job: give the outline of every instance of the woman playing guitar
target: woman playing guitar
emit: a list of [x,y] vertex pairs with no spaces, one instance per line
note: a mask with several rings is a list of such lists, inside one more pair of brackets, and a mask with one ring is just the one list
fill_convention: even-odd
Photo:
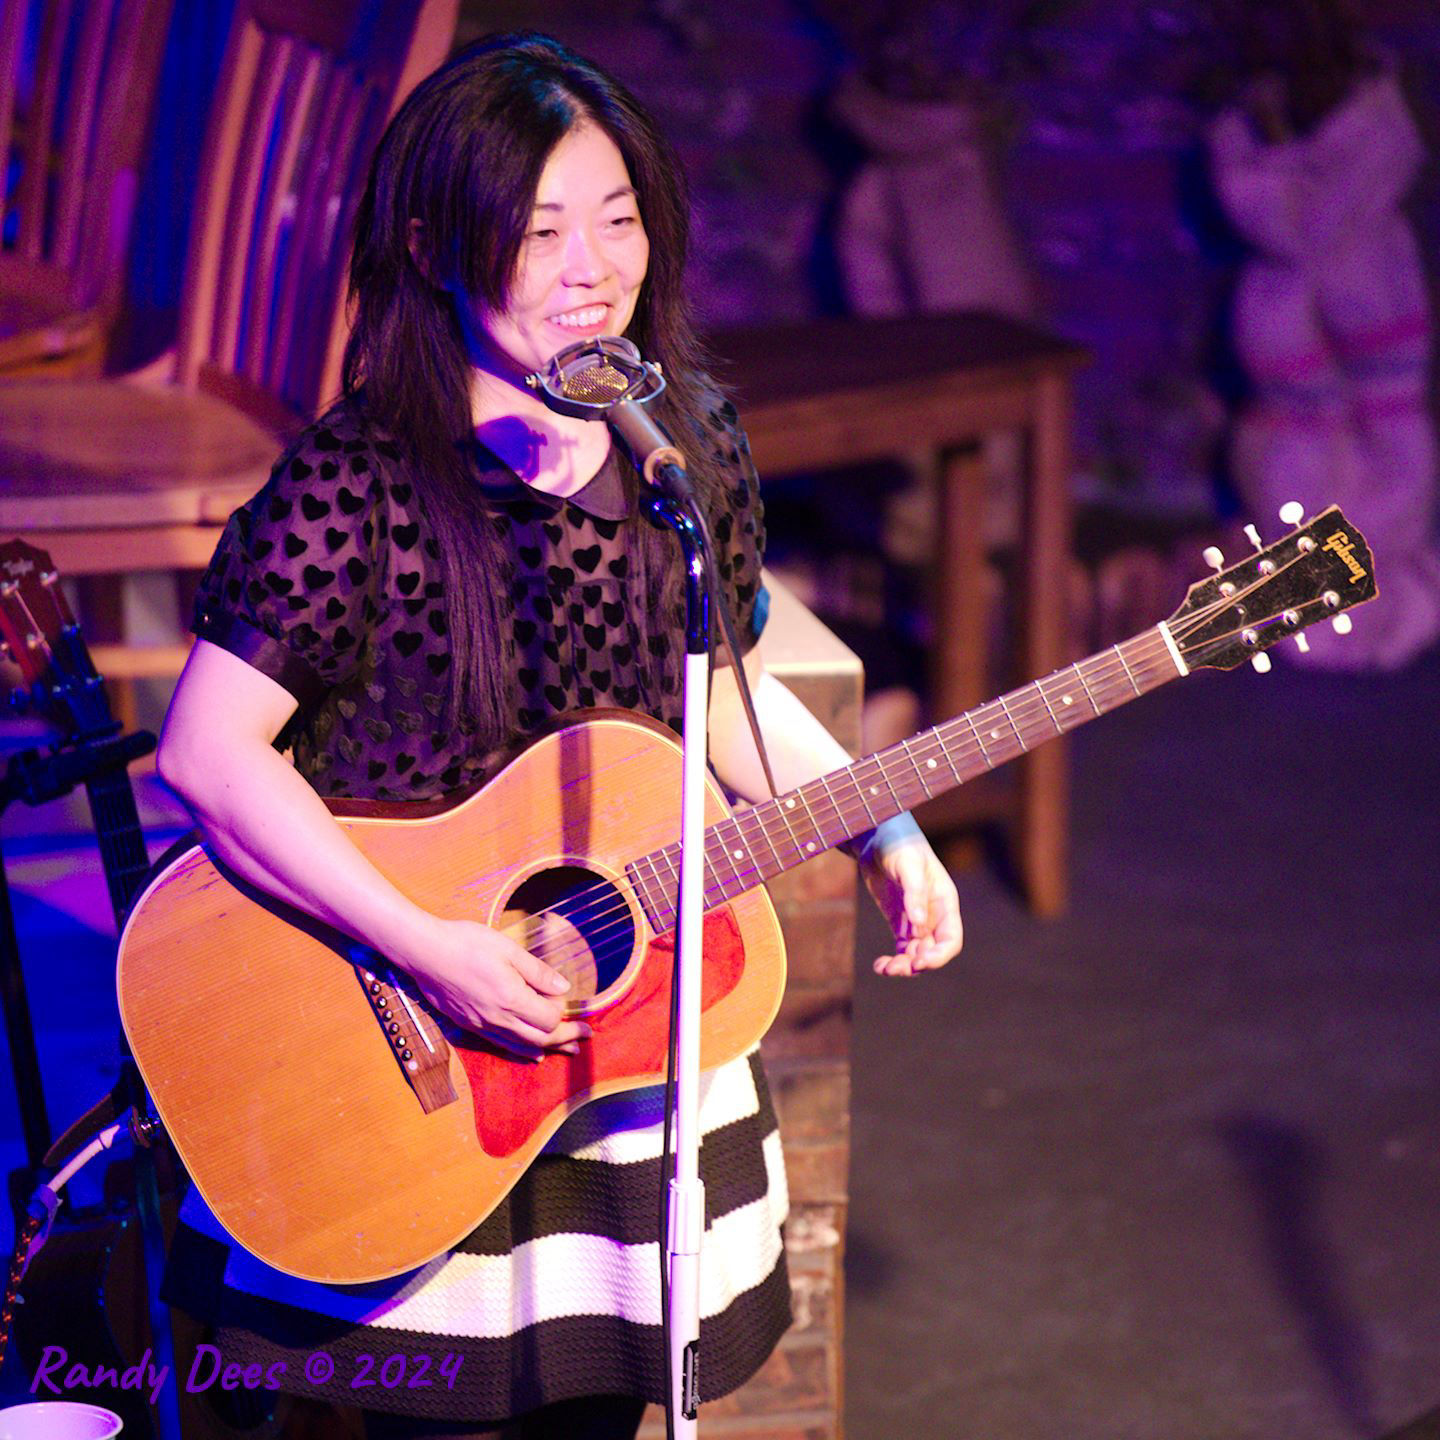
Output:
[[[764,624],[763,533],[755,473],[733,408],[704,373],[682,286],[688,216],[679,164],[644,109],[608,76],[546,37],[530,34],[481,41],[422,82],[393,120],[375,156],[357,222],[350,281],[355,313],[342,400],[298,437],[259,494],[232,517],[196,600],[196,645],[163,730],[160,772],[194,810],[213,853],[241,879],[381,953],[449,1020],[524,1058],[581,1051],[589,1028],[563,1012],[564,977],[494,928],[425,912],[385,878],[336,824],[322,796],[429,802],[472,788],[501,752],[570,710],[617,705],[679,726],[682,605],[679,548],[638,516],[636,471],[612,446],[608,427],[551,414],[522,380],[577,338],[625,334],[665,370],[660,416],[685,451],[714,536],[725,595],[747,650]],[[500,1206],[452,1252],[399,1279],[343,1289],[285,1276],[234,1244],[192,1190],[170,1265],[169,1297],[214,1325],[223,1361],[260,1365],[282,1388],[350,1403],[365,1394],[370,1435],[633,1436],[645,1403],[665,1394],[657,1305],[660,1094],[644,1089],[587,1104],[566,1122]],[[775,1122],[757,1054],[709,1073],[701,1113],[709,1210],[703,1267],[701,1400],[727,1393],[756,1370],[788,1323],[788,1289],[779,1234],[786,1201]],[[908,976],[950,960],[962,940],[955,889],[913,823],[905,816],[874,831],[859,851],[866,879],[896,930],[896,952],[875,962],[880,973]],[[749,651],[745,663],[778,785],[784,790],[848,762],[844,750]],[[716,673],[710,721],[711,763],[723,783],[744,798],[766,793],[732,671]],[[363,1359],[396,1355],[449,1363],[447,1379],[415,1387],[349,1389]],[[304,1358],[322,1348],[337,1362],[330,1381],[305,1372]]]

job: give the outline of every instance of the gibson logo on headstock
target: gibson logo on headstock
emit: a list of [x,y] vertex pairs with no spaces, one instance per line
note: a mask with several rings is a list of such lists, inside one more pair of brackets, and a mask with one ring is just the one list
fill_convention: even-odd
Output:
[[1352,582],[1357,582],[1366,577],[1367,572],[1354,557],[1353,544],[1345,531],[1337,531],[1327,539],[1322,549],[1336,554],[1350,571]]
[[27,574],[33,572],[36,567],[32,560],[22,557],[18,557],[11,559],[6,559],[1,566],[6,574],[13,577]]

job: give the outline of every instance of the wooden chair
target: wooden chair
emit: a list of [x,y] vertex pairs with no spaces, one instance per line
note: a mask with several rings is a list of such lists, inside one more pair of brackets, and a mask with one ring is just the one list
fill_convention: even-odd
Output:
[[[98,373],[122,290],[123,266],[136,192],[136,172],[151,110],[173,0],[0,0],[0,237],[0,375]],[[15,161],[19,168],[12,188],[7,179]],[[35,39],[33,67],[26,61]]]
[[[205,566],[228,514],[263,483],[285,433],[338,394],[345,325],[344,289],[350,227],[371,154],[388,117],[416,82],[445,59],[453,40],[459,0],[238,0],[204,148],[175,350],[145,371],[122,380],[28,381],[0,384],[0,534],[18,532],[49,551],[63,575],[110,577],[145,571],[195,570]],[[140,648],[124,645],[94,647],[102,673],[126,679],[178,673],[185,647]],[[92,613],[85,622],[92,639],[117,640],[118,613]]]

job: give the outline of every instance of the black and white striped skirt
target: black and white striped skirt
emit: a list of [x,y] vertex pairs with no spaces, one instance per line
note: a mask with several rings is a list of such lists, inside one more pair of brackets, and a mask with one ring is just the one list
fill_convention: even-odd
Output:
[[[297,1279],[268,1267],[233,1242],[193,1188],[185,1200],[166,1278],[165,1297],[213,1326],[224,1363],[259,1364],[280,1390],[411,1415],[496,1422],[552,1402],[593,1394],[629,1394],[661,1402],[667,1384],[661,1342],[659,1233],[662,1090],[654,1088],[603,1099],[582,1108],[564,1124],[503,1203],[460,1246],[406,1276],[365,1286],[335,1287]],[[706,1187],[706,1225],[702,1246],[699,1386],[702,1400],[713,1400],[742,1384],[764,1361],[789,1323],[790,1299],[781,1234],[788,1198],[776,1120],[758,1052],[702,1076],[701,1175]],[[330,1377],[312,1357],[321,1350],[334,1362]]]

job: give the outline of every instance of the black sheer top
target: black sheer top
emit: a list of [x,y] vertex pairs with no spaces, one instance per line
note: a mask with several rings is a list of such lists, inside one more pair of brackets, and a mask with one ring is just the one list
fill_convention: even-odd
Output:
[[[510,734],[473,734],[448,720],[449,645],[443,567],[405,456],[353,402],[337,406],[310,426],[278,461],[265,488],[232,515],[196,597],[194,633],[246,660],[295,695],[299,708],[286,733],[298,768],[322,795],[397,800],[430,800],[483,779],[498,749],[539,731],[556,715],[595,705],[635,709],[680,728],[683,616],[654,615],[637,579],[640,478],[614,451],[596,477],[564,500],[535,490],[483,450],[477,473],[477,522],[494,526],[512,556],[508,574],[475,578],[506,589],[512,635],[476,647],[481,654],[506,655],[519,673]],[[709,518],[722,583],[745,650],[758,638],[767,610],[759,574],[764,544],[763,516],[753,465],[733,407],[717,395],[694,429],[725,473],[724,504]]]

